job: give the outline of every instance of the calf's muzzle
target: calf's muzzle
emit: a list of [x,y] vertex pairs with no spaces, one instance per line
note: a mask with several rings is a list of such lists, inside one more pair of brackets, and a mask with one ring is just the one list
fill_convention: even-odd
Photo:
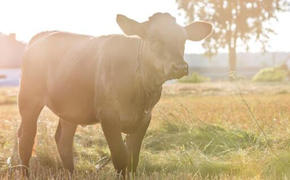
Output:
[[172,68],[172,72],[173,74],[176,78],[180,78],[186,75],[188,75],[188,64],[184,62],[184,63],[173,64]]

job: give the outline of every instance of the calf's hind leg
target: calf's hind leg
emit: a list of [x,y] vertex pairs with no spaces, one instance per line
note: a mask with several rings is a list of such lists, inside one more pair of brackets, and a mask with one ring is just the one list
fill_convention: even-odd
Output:
[[[37,98],[25,99],[30,96],[22,96],[20,92],[19,97],[19,109],[21,117],[21,124],[18,130],[19,145],[19,154],[21,161],[21,165],[28,167],[29,165],[29,161],[31,157],[33,145],[34,145],[34,139],[36,134],[37,128],[37,120],[40,113],[43,107],[43,105]],[[26,168],[25,172],[27,173],[28,171]]]
[[57,143],[57,148],[63,164],[64,168],[68,169],[71,173],[72,173],[74,169],[73,154],[73,139],[77,126],[77,125],[69,123],[62,119],[60,119],[59,122],[55,135],[56,145]]

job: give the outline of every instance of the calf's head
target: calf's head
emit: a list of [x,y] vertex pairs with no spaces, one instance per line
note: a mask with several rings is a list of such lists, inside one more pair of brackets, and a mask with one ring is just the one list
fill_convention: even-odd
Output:
[[151,57],[146,59],[151,68],[155,70],[159,73],[159,76],[166,80],[178,78],[188,74],[188,66],[183,57],[184,55],[184,48],[186,40],[198,41],[204,39],[211,33],[212,29],[212,24],[205,22],[194,22],[190,24],[185,27],[178,25],[174,17],[167,13],[157,13],[149,18],[149,20],[142,23],[137,22],[134,20],[130,19],[123,15],[117,15],[117,22],[120,27],[126,35],[136,35],[143,39],[147,47],[144,49],[148,50],[145,53],[147,57]]

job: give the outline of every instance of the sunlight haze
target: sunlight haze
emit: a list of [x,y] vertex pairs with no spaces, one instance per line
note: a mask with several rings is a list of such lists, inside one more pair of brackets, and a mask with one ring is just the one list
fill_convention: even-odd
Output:
[[[177,22],[181,25],[184,25],[186,21],[181,11],[177,10],[177,6],[175,0],[148,0],[144,1],[138,0],[106,0],[100,1],[86,0],[82,1],[56,0],[45,1],[37,0],[28,0],[22,1],[11,0],[7,1],[0,1],[0,32],[7,34],[12,33],[16,33],[17,39],[26,42],[35,34],[42,31],[53,30],[58,30],[91,35],[96,36],[107,34],[117,34],[122,32],[115,21],[116,14],[123,14],[138,21],[145,21],[148,17],[157,12],[168,12],[177,18]],[[277,35],[273,35],[270,44],[269,51],[290,51],[289,43],[290,37],[288,34],[290,31],[290,27],[288,21],[290,13],[287,13],[279,16],[279,22],[272,23],[276,29]],[[187,42],[186,47],[186,53],[204,53],[200,42]],[[260,51],[256,44],[252,44],[250,51]]]

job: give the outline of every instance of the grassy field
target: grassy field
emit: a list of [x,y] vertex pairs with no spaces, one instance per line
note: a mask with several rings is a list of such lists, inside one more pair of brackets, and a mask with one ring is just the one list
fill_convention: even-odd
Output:
[[[137,179],[290,179],[290,83],[279,84],[273,83],[269,84],[244,82],[233,83],[227,82],[213,83],[165,85],[160,102],[156,106],[153,113],[152,122],[146,135],[141,152]],[[95,167],[98,160],[105,156],[109,156],[109,151],[99,124],[85,127],[78,127],[75,139],[75,156],[76,170],[72,179],[114,179],[114,171],[111,162],[97,173]],[[62,169],[53,136],[56,128],[58,118],[45,108],[40,116],[35,149],[31,161],[31,179],[68,179],[69,175]],[[0,88],[0,179],[12,179],[20,176],[16,167],[11,167],[10,158],[14,154],[13,150],[15,145],[16,133],[20,120],[16,104],[17,88]]]

